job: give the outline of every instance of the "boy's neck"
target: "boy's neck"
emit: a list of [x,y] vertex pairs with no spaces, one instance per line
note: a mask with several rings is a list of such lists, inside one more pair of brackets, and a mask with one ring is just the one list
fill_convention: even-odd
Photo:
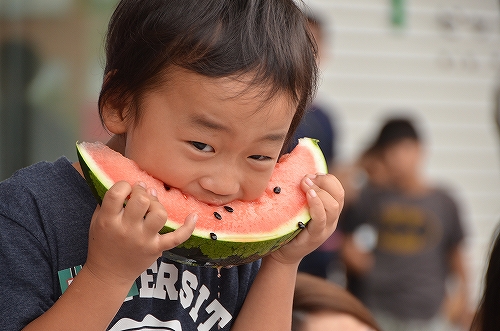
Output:
[[124,155],[125,151],[125,138],[121,135],[113,135],[110,139],[106,144],[108,147]]
[[418,195],[426,193],[430,189],[427,183],[422,177],[417,175],[403,179],[401,179],[395,184],[396,188],[406,194],[411,195]]

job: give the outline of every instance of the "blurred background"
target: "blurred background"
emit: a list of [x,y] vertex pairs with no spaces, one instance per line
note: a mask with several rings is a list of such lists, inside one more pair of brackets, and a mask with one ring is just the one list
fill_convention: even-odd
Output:
[[[350,164],[355,160],[378,129],[390,109],[417,116],[421,122],[426,144],[425,174],[452,189],[461,209],[467,233],[466,246],[472,298],[477,299],[493,230],[500,219],[500,186],[499,133],[496,120],[498,112],[500,81],[499,1],[494,0],[306,0],[307,4],[319,15],[326,28],[321,66],[322,72],[318,101],[327,105],[336,129],[336,164]],[[103,39],[108,19],[117,0],[0,0],[0,180],[8,177],[17,169],[40,160],[54,160],[62,154],[75,161],[75,140],[107,140],[107,135],[98,122],[96,103],[102,79],[103,55]]]
[[331,114],[338,131],[337,163],[352,163],[375,135],[390,111],[400,109],[402,113],[417,117],[421,123],[426,149],[425,171],[427,176],[451,189],[461,211],[467,236],[466,241],[467,266],[470,276],[471,297],[476,301],[481,287],[481,281],[493,232],[500,219],[500,187],[499,134],[497,124],[500,67],[499,2],[495,0],[310,0],[306,3],[322,18],[327,30],[325,45],[327,50],[322,58],[322,79],[318,97],[324,104],[333,105]]
[[103,38],[109,16],[117,1],[113,0],[0,0],[0,180],[10,176],[14,170],[40,160],[54,160],[63,154],[75,160],[75,140],[89,140],[106,139],[105,134],[100,125],[96,110],[96,103],[102,80],[103,46]]

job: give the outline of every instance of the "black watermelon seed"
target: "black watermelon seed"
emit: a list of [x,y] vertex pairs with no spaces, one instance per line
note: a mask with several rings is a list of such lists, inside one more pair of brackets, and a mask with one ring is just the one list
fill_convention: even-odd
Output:
[[212,213],[214,214],[215,218],[217,218],[219,220],[223,219],[222,218],[222,216],[217,212]]
[[306,227],[304,223],[302,222],[298,222],[298,226],[300,229],[304,229]]
[[169,186],[166,184],[164,184],[164,186],[165,190],[169,191],[171,189],[170,186]]
[[217,240],[217,235],[214,233],[210,233],[210,236],[212,240]]
[[232,207],[228,206],[224,206],[224,209],[228,212],[232,213],[234,210]]
[[273,189],[274,193],[279,194],[281,192],[281,188],[278,186]]

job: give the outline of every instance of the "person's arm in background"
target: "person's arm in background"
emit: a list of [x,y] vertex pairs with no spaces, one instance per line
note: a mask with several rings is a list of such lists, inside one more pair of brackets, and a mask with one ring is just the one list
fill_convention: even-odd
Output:
[[472,312],[469,305],[470,303],[467,272],[465,261],[465,255],[461,244],[458,244],[450,250],[448,258],[450,273],[451,286],[449,286],[449,290],[445,299],[444,307],[445,314],[452,323],[460,326],[468,330],[472,319]]
[[354,235],[352,234],[345,234],[344,237],[341,254],[342,254],[342,258],[346,266],[348,272],[353,274],[357,276],[361,276],[369,272],[372,268],[374,264],[374,258],[373,254],[369,251],[361,249],[354,239]]
[[355,276],[362,276],[369,272],[373,267],[375,261],[372,251],[374,247],[373,238],[370,243],[364,239],[365,235],[359,233],[363,231],[362,228],[374,230],[366,224],[367,216],[356,200],[349,205],[345,207],[339,220],[339,228],[343,233],[343,238],[341,250],[341,256],[348,273]]

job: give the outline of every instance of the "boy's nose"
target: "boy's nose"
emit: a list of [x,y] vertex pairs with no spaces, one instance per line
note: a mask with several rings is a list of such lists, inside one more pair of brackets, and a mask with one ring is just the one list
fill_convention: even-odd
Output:
[[204,177],[200,180],[200,184],[202,188],[215,194],[221,196],[227,196],[234,195],[238,193],[240,189],[240,177],[237,170],[232,167],[225,166],[227,167],[220,167],[216,169],[209,175]]

